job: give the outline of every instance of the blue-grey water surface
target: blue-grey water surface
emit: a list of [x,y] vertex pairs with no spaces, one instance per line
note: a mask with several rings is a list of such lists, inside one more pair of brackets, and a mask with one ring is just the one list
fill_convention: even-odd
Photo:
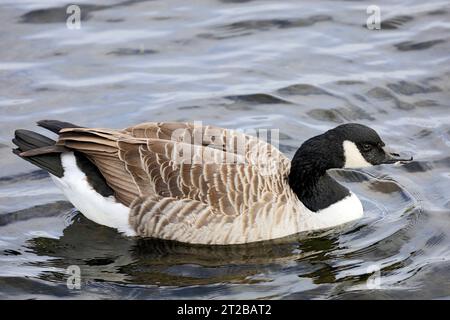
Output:
[[[66,1],[2,0],[0,8],[0,299],[75,299],[98,298],[133,299],[219,299],[266,298],[275,299],[450,298],[450,46],[450,7],[448,1],[376,1],[381,8],[382,30],[368,30],[365,26],[369,1],[336,1],[156,0],[78,1],[82,14],[81,29],[67,29]],[[239,129],[264,128],[280,129],[280,149],[291,157],[299,145],[308,138],[344,122],[359,122],[373,127],[393,149],[410,152],[416,160],[404,166],[383,166],[351,171],[335,171],[334,176],[359,195],[365,208],[364,219],[325,233],[295,237],[287,242],[225,247],[192,246],[163,241],[128,239],[112,230],[89,221],[71,207],[46,174],[12,154],[10,140],[16,128],[35,129],[35,121],[47,118],[61,119],[85,126],[121,128],[144,121],[193,121]],[[81,268],[81,290],[70,290],[66,285],[66,268],[75,264]]]

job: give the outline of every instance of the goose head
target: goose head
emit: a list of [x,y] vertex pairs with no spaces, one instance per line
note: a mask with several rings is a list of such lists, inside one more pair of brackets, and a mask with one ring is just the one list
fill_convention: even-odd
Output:
[[351,168],[361,168],[384,164],[392,164],[398,162],[409,162],[412,158],[402,157],[396,153],[389,151],[376,131],[364,125],[353,123],[348,123],[336,127],[322,134],[309,139],[303,143],[294,156],[291,163],[291,170],[289,174],[289,184],[302,202],[313,211],[319,210],[348,195],[348,190],[339,184],[325,172],[330,169]]
[[411,161],[413,157],[409,158],[401,157],[398,153],[390,152],[376,131],[364,125],[351,123],[339,126],[325,133],[323,138],[326,140],[334,140],[338,143],[335,144],[336,150],[333,150],[334,156],[342,160],[340,168],[356,168],[369,167],[374,165],[387,164],[392,164],[398,162],[402,162]]
[[392,164],[398,162],[404,162],[411,161],[412,157],[408,158],[402,157],[397,153],[390,151],[385,144],[376,131],[362,124],[348,123],[336,127],[322,134],[305,141],[297,151],[292,161],[292,165],[296,167],[302,164],[308,168],[315,167],[315,172],[322,172],[325,170],[336,168],[360,168],[383,164]]

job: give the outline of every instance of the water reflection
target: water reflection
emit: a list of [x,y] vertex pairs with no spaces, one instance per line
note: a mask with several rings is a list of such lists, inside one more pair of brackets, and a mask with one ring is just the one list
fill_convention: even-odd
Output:
[[101,227],[91,222],[79,214],[74,219],[73,223],[66,228],[59,240],[40,237],[31,239],[26,243],[26,247],[39,256],[56,258],[49,261],[53,267],[65,269],[70,265],[77,265],[81,267],[84,277],[97,281],[108,281],[152,285],[175,285],[179,286],[221,283],[247,283],[249,277],[281,268],[286,263],[291,263],[305,260],[310,264],[323,260],[327,252],[336,248],[338,238],[331,236],[324,237],[296,236],[281,240],[252,244],[232,246],[217,246],[191,245],[155,239],[132,239],[121,236],[111,229]]

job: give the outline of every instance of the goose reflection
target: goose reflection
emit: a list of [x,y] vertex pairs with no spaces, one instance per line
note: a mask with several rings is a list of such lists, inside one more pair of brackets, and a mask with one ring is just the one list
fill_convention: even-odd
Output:
[[[34,265],[42,263],[57,268],[65,269],[72,264],[80,267],[84,281],[96,281],[146,285],[179,286],[222,283],[253,283],[266,280],[252,277],[271,272],[277,272],[294,266],[307,273],[316,269],[318,263],[326,263],[326,253],[335,250],[339,238],[334,234],[318,234],[298,235],[275,241],[270,241],[243,245],[227,246],[192,245],[171,241],[124,237],[111,229],[99,226],[88,220],[78,213],[72,219],[72,223],[63,230],[63,235],[58,239],[39,237],[30,239],[26,246],[37,255],[51,257],[50,261],[34,262]],[[47,280],[57,280],[61,278],[61,274],[57,272],[47,272],[41,276]]]

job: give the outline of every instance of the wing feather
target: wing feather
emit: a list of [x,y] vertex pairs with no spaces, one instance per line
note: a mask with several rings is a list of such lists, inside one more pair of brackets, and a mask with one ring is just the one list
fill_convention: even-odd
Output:
[[[99,169],[119,200],[132,208],[132,222],[138,233],[145,236],[155,236],[165,234],[167,238],[178,240],[183,233],[178,230],[169,231],[174,221],[184,221],[180,224],[186,231],[190,228],[212,228],[212,224],[220,224],[231,233],[221,237],[235,237],[227,226],[238,216],[242,220],[243,228],[255,222],[257,212],[270,210],[262,205],[261,201],[272,200],[283,194],[286,176],[290,164],[287,158],[271,145],[255,137],[249,136],[237,131],[208,126],[200,126],[188,123],[155,123],[142,124],[121,130],[79,128],[63,129],[60,133],[59,145],[85,153],[88,157]],[[267,171],[267,167],[275,165],[276,170]],[[244,148],[239,147],[239,140],[243,141]]]

